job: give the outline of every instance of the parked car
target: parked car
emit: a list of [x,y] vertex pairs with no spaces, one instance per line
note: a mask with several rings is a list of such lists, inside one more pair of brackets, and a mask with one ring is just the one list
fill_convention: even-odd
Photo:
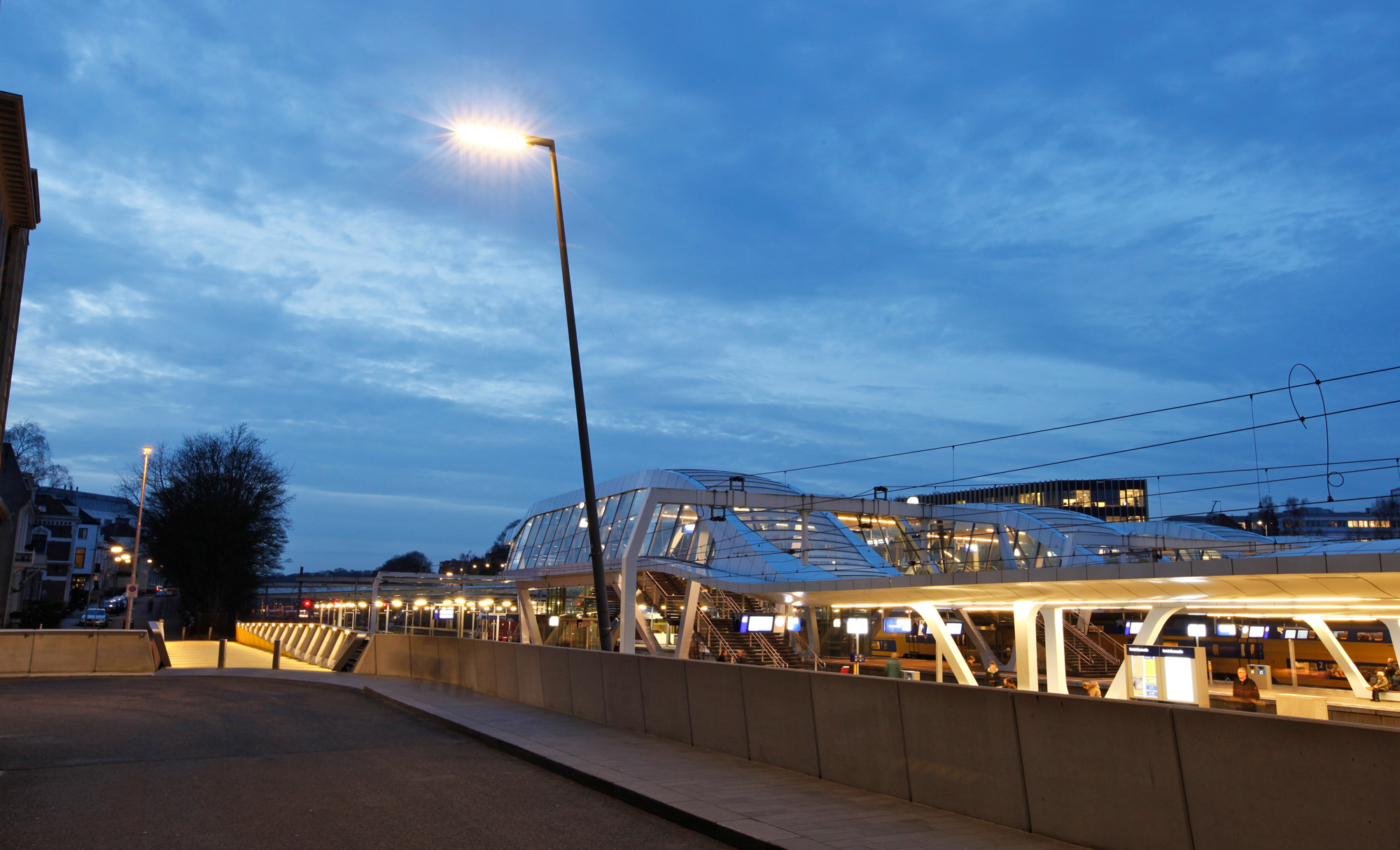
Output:
[[106,628],[108,624],[108,616],[106,610],[100,607],[92,607],[85,610],[79,621],[80,627],[102,628]]
[[126,610],[127,606],[126,596],[117,596],[106,601],[103,606],[108,614],[114,614],[121,613]]

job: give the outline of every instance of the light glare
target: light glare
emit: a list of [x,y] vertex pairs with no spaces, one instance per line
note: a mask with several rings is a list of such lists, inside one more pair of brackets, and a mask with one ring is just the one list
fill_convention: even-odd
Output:
[[508,150],[524,150],[527,146],[526,137],[520,134],[497,128],[475,125],[459,125],[454,130],[454,134],[459,141],[471,145]]

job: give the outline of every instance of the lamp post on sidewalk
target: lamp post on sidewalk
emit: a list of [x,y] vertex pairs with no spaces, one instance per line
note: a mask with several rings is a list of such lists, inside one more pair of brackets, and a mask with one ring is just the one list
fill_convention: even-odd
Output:
[[143,470],[133,551],[131,580],[126,589],[127,606],[124,629],[131,629],[134,605],[138,588],[138,580],[140,565],[140,550],[142,526],[149,459],[153,449],[148,446],[143,448]]
[[[584,504],[588,533],[595,595],[597,599],[600,647],[607,651],[612,651],[603,560],[579,351],[572,296],[572,289],[565,234],[555,140],[515,133],[501,129],[477,126],[460,126],[454,129],[454,137],[464,144],[508,150],[525,150],[532,147],[546,147],[549,151],[553,186],[566,318],[569,340],[584,493]],[[621,605],[627,605],[629,600],[622,600]]]

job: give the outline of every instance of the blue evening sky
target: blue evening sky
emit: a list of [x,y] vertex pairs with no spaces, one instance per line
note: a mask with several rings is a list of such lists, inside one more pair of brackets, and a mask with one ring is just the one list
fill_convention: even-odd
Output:
[[[757,472],[948,443],[1280,386],[1298,361],[1325,377],[1399,365],[1400,7],[1392,3],[748,2],[300,3],[133,0],[6,0],[0,10],[0,88],[25,96],[32,160],[40,172],[44,218],[31,245],[9,420],[36,419],[83,489],[107,491],[143,444],[246,421],[293,470],[292,568],[369,567],[410,548],[440,559],[483,548],[533,501],[580,486],[547,159],[543,152],[483,155],[445,147],[443,127],[473,119],[558,138],[598,478],[654,467],[707,467]],[[1244,401],[958,450],[959,478],[1250,425]],[[978,480],[1152,475],[1253,467],[1255,443],[1245,434]],[[953,475],[950,451],[790,474],[789,482],[818,493],[941,482]],[[1331,420],[1332,459],[1396,458],[1400,408],[1388,407]],[[1259,495],[1252,473],[1162,480],[1163,491],[1242,482],[1248,486],[1164,497],[1166,512],[1251,507]],[[1259,432],[1263,466],[1321,462],[1326,449],[1320,421]],[[1400,372],[1326,385],[1331,409],[1400,398]],[[1400,484],[1392,467],[1350,475],[1333,495],[1359,507]],[[1272,495],[1327,496],[1318,479],[1272,484]],[[1259,423],[1292,415],[1286,396],[1256,398]],[[1321,410],[1314,391],[1298,398],[1305,414]]]

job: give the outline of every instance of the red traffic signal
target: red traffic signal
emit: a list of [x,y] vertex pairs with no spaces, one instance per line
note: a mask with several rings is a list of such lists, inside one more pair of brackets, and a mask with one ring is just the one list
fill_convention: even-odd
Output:
[[302,608],[311,608],[313,605],[313,601],[310,599],[302,599]]

